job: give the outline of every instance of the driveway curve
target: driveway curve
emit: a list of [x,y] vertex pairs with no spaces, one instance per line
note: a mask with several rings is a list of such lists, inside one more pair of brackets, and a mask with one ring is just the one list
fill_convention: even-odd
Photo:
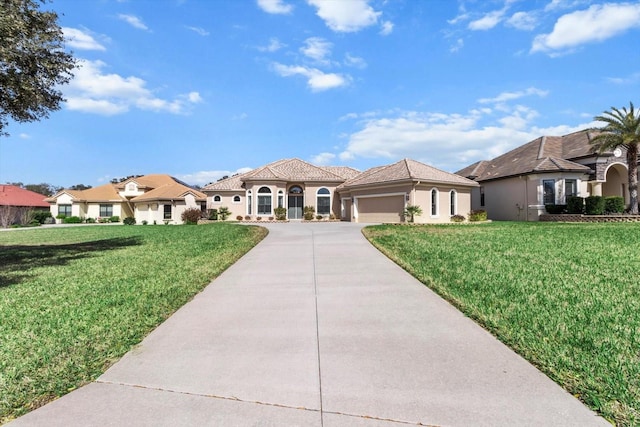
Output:
[[410,425],[447,426],[604,426],[611,425],[372,247],[361,234],[362,225],[347,223],[291,223],[267,225],[270,235],[154,331],[97,380],[8,424],[12,426],[195,426],[352,426],[375,427]]

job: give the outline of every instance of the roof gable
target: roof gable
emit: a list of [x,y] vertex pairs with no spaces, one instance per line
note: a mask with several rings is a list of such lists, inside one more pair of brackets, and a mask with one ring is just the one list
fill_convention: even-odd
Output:
[[489,161],[483,161],[475,163],[460,170],[457,174],[478,181],[482,181],[540,172],[563,172],[571,171],[589,173],[591,169],[572,160],[589,155],[593,155],[592,147],[590,143],[591,137],[589,131],[581,131],[560,137],[554,136],[543,136],[533,140]]
[[416,181],[453,184],[471,186],[478,185],[473,181],[462,177],[410,159],[405,159],[387,166],[374,167],[347,181],[338,188],[345,188],[357,186],[381,184],[392,182],[412,181]]

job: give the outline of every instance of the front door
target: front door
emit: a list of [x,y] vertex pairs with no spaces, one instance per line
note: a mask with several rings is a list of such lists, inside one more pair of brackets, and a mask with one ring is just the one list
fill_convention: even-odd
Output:
[[291,195],[291,193],[288,197],[288,219],[302,219],[303,215],[303,195]]

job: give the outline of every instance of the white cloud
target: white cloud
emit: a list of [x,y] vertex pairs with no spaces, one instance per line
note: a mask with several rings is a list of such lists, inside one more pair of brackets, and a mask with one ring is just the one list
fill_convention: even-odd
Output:
[[253,169],[248,167],[244,167],[239,169],[235,171],[201,171],[188,174],[176,175],[177,178],[192,185],[205,185],[209,183],[215,182],[221,178],[225,176],[231,176],[236,174],[240,174],[248,172]]
[[367,63],[366,62],[363,58],[351,55],[350,53],[346,53],[345,55],[344,64],[351,67],[360,68],[362,69],[367,67]]
[[552,32],[548,34],[541,34],[535,37],[532,45],[531,52],[548,52],[552,54],[572,49],[586,43],[602,41],[620,34],[632,28],[640,27],[640,3],[632,4],[628,3],[616,4],[607,3],[600,5],[593,5],[587,9],[566,14],[560,17],[555,24]]
[[385,36],[391,34],[393,31],[394,25],[393,23],[389,21],[386,21],[382,23],[381,26],[380,34]]
[[606,79],[608,82],[616,84],[634,84],[632,83],[640,82],[640,72],[636,72],[626,77],[610,77]]
[[67,27],[61,27],[65,38],[66,44],[75,49],[84,50],[93,50],[106,51],[105,47],[95,40],[91,35],[84,31],[79,29]]
[[312,37],[305,40],[304,44],[306,45],[299,49],[304,55],[312,59],[321,64],[328,65],[329,61],[325,58],[331,54],[331,50],[333,46],[333,44],[320,37]]
[[336,157],[336,155],[332,153],[324,152],[316,155],[311,158],[311,163],[315,164],[316,165],[327,165],[331,163]]
[[287,4],[282,0],[257,0],[258,6],[264,11],[271,14],[290,14],[293,9],[293,5]]
[[117,74],[104,74],[102,70],[107,66],[103,61],[92,61],[80,59],[79,63],[80,67],[74,71],[74,77],[66,88],[65,95],[67,99],[66,106],[69,110],[79,111],[104,115],[112,115],[125,113],[133,107],[144,110],[182,114],[187,112],[190,105],[202,102],[202,98],[197,91],[178,96],[175,100],[169,100],[158,98],[147,88],[144,80],[134,76],[124,77]]
[[351,77],[334,73],[325,73],[315,68],[300,66],[289,66],[277,63],[273,63],[272,66],[275,72],[281,76],[286,77],[298,75],[306,77],[309,88],[314,92],[324,91],[348,85]]
[[29,134],[25,133],[21,133],[18,135],[20,139],[29,139],[32,137]]
[[367,0],[334,1],[316,0],[307,0],[307,3],[313,6],[317,9],[317,16],[324,20],[326,25],[332,30],[336,32],[356,32],[368,27],[376,24],[382,13],[376,11],[368,4]]
[[143,30],[149,30],[147,26],[143,23],[141,19],[133,15],[124,14],[120,14],[119,13],[118,18],[126,22],[135,28]]
[[282,43],[277,39],[279,38],[271,38],[269,42],[269,45],[265,46],[259,46],[257,49],[264,52],[273,52],[277,51],[286,46],[286,45]]
[[573,127],[565,125],[545,128],[536,127],[533,121],[537,116],[537,111],[524,106],[518,106],[508,112],[502,113],[485,109],[474,109],[464,114],[449,114],[409,111],[386,117],[374,118],[361,123],[361,128],[350,135],[346,149],[338,155],[343,161],[352,160],[358,157],[369,158],[385,158],[389,159],[412,158],[454,172],[480,159],[490,159],[542,135],[562,135],[589,127],[589,123]]
[[541,97],[545,97],[548,93],[548,91],[543,90],[532,87],[522,91],[510,92],[505,92],[501,93],[497,96],[492,98],[482,98],[478,100],[479,103],[484,104],[490,103],[499,104],[509,101],[521,98],[527,96],[535,95]]
[[202,36],[209,36],[210,34],[208,31],[200,27],[186,26],[186,28]]
[[463,48],[464,44],[464,40],[462,38],[458,38],[455,43],[455,44],[450,47],[449,51],[452,53],[454,53],[458,51]]
[[469,30],[488,30],[494,28],[501,21],[505,13],[505,9],[502,10],[494,11],[487,13],[482,17],[478,19],[471,21],[468,25]]
[[516,12],[505,22],[507,26],[510,26],[517,29],[527,31],[533,30],[537,25],[538,19],[535,13],[531,12]]

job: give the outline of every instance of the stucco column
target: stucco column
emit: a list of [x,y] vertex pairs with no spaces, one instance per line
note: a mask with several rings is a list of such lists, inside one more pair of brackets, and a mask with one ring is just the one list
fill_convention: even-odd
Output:
[[591,195],[594,196],[602,196],[602,183],[600,182],[595,182],[591,184]]

